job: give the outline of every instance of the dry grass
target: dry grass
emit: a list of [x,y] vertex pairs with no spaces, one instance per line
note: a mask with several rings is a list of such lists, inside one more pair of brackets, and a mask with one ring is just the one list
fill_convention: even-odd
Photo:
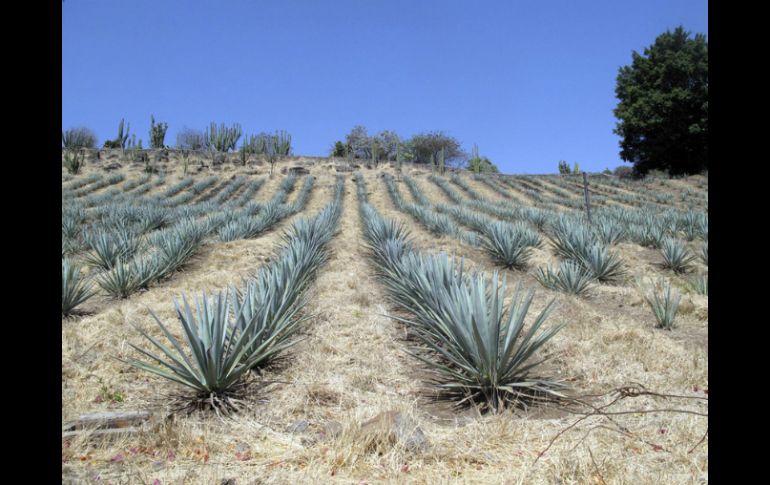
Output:
[[[173,390],[167,382],[123,365],[111,357],[129,355],[128,342],[141,342],[129,322],[158,334],[148,315],[151,308],[165,323],[175,320],[172,298],[182,293],[220,290],[253,272],[270,257],[288,220],[258,239],[207,245],[184,270],[165,282],[122,301],[99,299],[87,308],[93,314],[62,322],[62,422],[91,411],[153,409],[157,411],[148,430],[108,441],[79,438],[62,442],[62,481],[111,483],[216,483],[232,478],[239,484],[266,483],[703,483],[708,480],[708,440],[689,453],[706,431],[705,417],[672,413],[615,416],[632,434],[619,434],[605,418],[593,417],[566,433],[535,463],[539,453],[577,417],[551,408],[481,416],[473,410],[457,411],[425,399],[424,367],[404,352],[408,347],[403,328],[386,316],[389,310],[382,287],[374,279],[362,245],[354,183],[348,175],[340,230],[330,245],[333,254],[314,283],[309,311],[312,315],[299,343],[290,349],[285,360],[259,378],[279,382],[261,390],[259,399],[245,412],[224,420],[208,414],[168,415],[165,394]],[[547,350],[557,354],[552,366],[580,393],[597,393],[636,382],[658,392],[702,396],[708,385],[708,342],[707,297],[690,296],[694,309],[677,317],[678,329],[672,333],[653,330],[653,318],[630,280],[616,286],[598,285],[590,299],[579,299],[543,289],[530,274],[504,270],[510,281],[537,289],[532,314],[554,297],[559,300],[549,322],[566,321],[570,324],[549,343]],[[463,255],[470,265],[489,270],[494,266],[482,251],[446,237],[437,239],[393,207],[377,170],[364,170],[372,204],[386,217],[395,217],[409,224],[418,247]],[[432,446],[425,452],[413,452],[381,435],[360,433],[360,424],[384,411],[397,411],[415,418]],[[635,275],[676,279],[657,270],[651,253],[637,246],[622,244],[618,249]],[[309,167],[318,182],[304,214],[313,214],[332,198],[334,171],[322,163]],[[614,410],[673,407],[707,410],[707,406],[641,397],[620,402]],[[446,201],[438,188],[418,174],[417,181],[431,200]],[[257,199],[268,199],[281,179],[276,176],[258,192]],[[537,265],[556,262],[547,247],[532,258]],[[222,177],[255,170],[240,167],[222,172]],[[116,402],[96,396],[117,394],[123,398]],[[481,183],[473,187],[487,195]]]

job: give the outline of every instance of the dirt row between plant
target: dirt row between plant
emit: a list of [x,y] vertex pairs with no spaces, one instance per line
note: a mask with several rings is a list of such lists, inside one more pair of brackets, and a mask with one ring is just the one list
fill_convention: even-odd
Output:
[[[226,422],[201,414],[155,423],[153,430],[92,448],[77,440],[63,446],[63,478],[86,481],[99,474],[102,482],[129,478],[141,483],[214,483],[233,478],[238,483],[546,483],[628,482],[641,483],[688,482],[707,476],[708,442],[689,454],[685,453],[703,433],[703,418],[681,415],[645,415],[624,421],[634,434],[663,445],[666,451],[657,451],[637,439],[598,428],[583,438],[589,427],[565,435],[533,466],[538,454],[574,417],[539,411],[477,416],[472,411],[452,412],[421,397],[426,388],[424,365],[404,352],[410,344],[403,340],[403,327],[384,315],[392,311],[365,255],[353,177],[347,176],[341,227],[330,245],[332,255],[314,282],[309,309],[313,316],[301,341],[287,352],[287,358],[260,378],[275,383],[262,389],[264,402]],[[241,268],[257,267],[281,234],[277,229],[259,240],[219,244],[197,269],[100,314],[74,322],[62,322],[63,386],[62,419],[87,411],[160,406],[169,383],[107,360],[111,352],[130,353],[125,341],[140,342],[129,320],[157,333],[145,305],[175,329],[171,297],[183,291],[215,290],[239,279]],[[579,389],[618,385],[634,379],[656,390],[685,390],[708,385],[706,356],[627,316],[625,308],[616,315],[592,308],[590,304],[545,290],[523,273],[506,271],[510,292],[517,279],[537,289],[529,320],[555,295],[560,301],[548,322],[570,321],[569,325],[553,339],[547,350],[561,352],[551,367]],[[490,273],[494,265],[481,251],[448,238],[434,238],[408,216],[394,209],[379,171],[365,171],[371,202],[384,216],[407,222],[419,247],[464,255],[469,263]],[[385,411],[396,411],[418,422],[430,447],[417,453],[384,441],[369,443],[358,431],[361,423]],[[316,169],[317,184],[304,215],[312,215],[332,198],[333,176]],[[109,389],[119,388],[126,395],[122,403],[93,403],[101,379]],[[652,401],[641,397],[632,403],[636,409]],[[437,201],[431,188],[425,195]]]

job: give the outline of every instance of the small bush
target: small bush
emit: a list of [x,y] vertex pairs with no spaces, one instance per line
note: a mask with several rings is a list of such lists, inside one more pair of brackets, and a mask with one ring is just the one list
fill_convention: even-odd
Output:
[[117,137],[114,139],[105,141],[104,148],[116,148],[125,149],[127,145],[129,138],[130,124],[126,125],[124,119],[121,119],[118,129]]
[[96,148],[96,136],[92,130],[84,127],[79,127],[77,128],[73,128],[62,132],[62,146],[67,149]]
[[84,165],[84,158],[80,157],[77,153],[73,152],[69,152],[64,154],[63,165],[70,174],[78,174],[81,170]]
[[188,128],[185,128],[177,134],[177,148],[184,150],[195,150],[193,151],[202,150],[205,146],[205,135],[201,131]]
[[620,178],[625,179],[631,179],[636,178],[635,172],[632,167],[626,166],[618,166],[613,171],[614,175]]

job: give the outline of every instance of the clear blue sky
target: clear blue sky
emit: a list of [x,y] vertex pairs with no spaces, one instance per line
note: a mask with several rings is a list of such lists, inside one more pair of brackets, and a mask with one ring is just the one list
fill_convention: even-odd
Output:
[[186,126],[201,130],[211,122],[240,122],[245,133],[286,129],[292,134],[295,155],[327,155],[331,145],[360,123],[372,134],[388,128],[404,136],[427,130],[441,130],[459,139],[469,152],[474,142],[504,173],[553,173],[560,158],[594,172],[620,165],[618,138],[614,133],[615,81],[619,67],[630,63],[632,50],[642,51],[661,33],[680,24],[690,31],[708,34],[708,4],[706,0],[586,1],[327,0],[151,1],[65,0],[62,4],[62,128],[85,125],[95,131],[100,143],[114,137],[122,117],[147,147],[150,116],[169,123],[166,144],[175,144],[177,131]]

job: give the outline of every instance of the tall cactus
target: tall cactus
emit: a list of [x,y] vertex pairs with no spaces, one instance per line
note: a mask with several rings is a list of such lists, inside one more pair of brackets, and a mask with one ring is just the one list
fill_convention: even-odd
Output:
[[164,140],[168,127],[167,123],[162,122],[155,124],[154,116],[151,115],[151,125],[150,132],[151,148],[155,149],[164,148]]
[[125,125],[125,133],[124,130],[124,119],[121,119],[118,129],[118,133],[117,138],[113,140],[109,140],[105,141],[104,146],[106,148],[120,148],[125,151],[126,145],[129,138],[130,124]]
[[442,148],[439,152],[438,161],[437,163],[438,167],[440,173],[443,174],[445,173],[445,150],[442,146]]
[[377,167],[378,164],[379,154],[378,146],[375,140],[373,139],[371,143],[371,161],[373,166]]
[[242,134],[242,130],[240,124],[235,124],[231,127],[227,127],[223,122],[218,126],[213,121],[206,130],[204,137],[204,142],[207,148],[211,150],[215,150],[221,152],[227,152],[235,149],[236,145]]
[[396,170],[399,178],[399,180],[402,172],[402,166],[403,162],[402,157],[400,144],[399,143],[396,147]]
[[291,152],[291,135],[284,130],[276,131],[274,141],[276,145],[276,151],[279,155],[284,156],[288,156]]
[[475,143],[472,150],[472,155],[470,160],[468,162],[470,172],[481,173],[481,159],[479,153],[478,147]]
[[130,124],[126,124],[125,133],[124,132],[124,119],[121,119],[118,129],[118,135],[116,139],[119,143],[121,148],[125,150],[127,141],[129,138]]

